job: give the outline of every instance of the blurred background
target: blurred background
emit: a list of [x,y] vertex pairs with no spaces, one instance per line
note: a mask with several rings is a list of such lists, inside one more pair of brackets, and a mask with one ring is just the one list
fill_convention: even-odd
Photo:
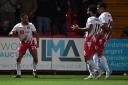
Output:
[[30,18],[30,22],[32,22],[36,27],[39,33],[40,33],[40,37],[50,37],[54,36],[61,37],[83,37],[84,33],[79,31],[80,32],[73,32],[70,27],[70,26],[74,24],[78,24],[80,27],[84,27],[86,23],[86,21],[88,17],[86,13],[86,8],[87,10],[88,5],[92,4],[96,4],[99,2],[103,2],[107,3],[108,9],[108,11],[112,14],[113,18],[113,23],[112,38],[114,38],[127,37],[128,35],[128,9],[128,1],[126,0],[0,0],[0,36],[8,36],[9,31],[11,30],[16,23],[20,22],[20,14],[24,13],[28,14]]

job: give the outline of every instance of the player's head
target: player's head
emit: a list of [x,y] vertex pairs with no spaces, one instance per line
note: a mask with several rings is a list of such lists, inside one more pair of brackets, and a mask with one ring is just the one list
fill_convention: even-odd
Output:
[[101,2],[97,4],[97,7],[98,13],[101,13],[105,11],[107,7],[105,3]]
[[23,24],[28,24],[29,20],[29,18],[27,14],[22,14],[20,15],[21,21]]
[[90,15],[90,16],[98,14],[97,13],[97,9],[96,5],[90,5],[87,10],[87,14]]

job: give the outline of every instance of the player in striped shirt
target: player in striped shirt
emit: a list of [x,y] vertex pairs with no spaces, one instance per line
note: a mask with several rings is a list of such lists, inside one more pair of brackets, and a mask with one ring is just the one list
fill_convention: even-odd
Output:
[[[29,51],[31,54],[33,58],[33,75],[34,77],[38,77],[36,73],[36,68],[38,61],[37,53],[37,49],[39,46],[39,39],[38,34],[35,27],[32,23],[29,22],[29,18],[28,15],[24,14],[22,14],[21,17],[21,22],[15,25],[9,34],[11,36],[12,36],[17,34],[19,38],[21,43],[20,44],[17,50],[18,54],[17,52],[18,56],[16,62],[17,60],[17,74],[16,78],[20,78],[21,76],[21,61],[27,50],[29,50]],[[33,35],[34,34],[36,38],[36,41],[34,40]]]
[[100,32],[100,37],[101,38],[97,39],[96,45],[97,43],[96,47],[97,49],[95,54],[93,58],[95,65],[99,66],[98,65],[99,58],[104,67],[104,69],[106,72],[106,77],[104,78],[108,79],[110,75],[110,71],[108,66],[106,57],[103,55],[104,45],[106,41],[110,38],[112,29],[112,20],[113,22],[111,14],[108,12],[106,12],[106,4],[104,3],[100,3],[97,5],[97,9],[100,14],[99,19],[102,23],[102,30]]
[[92,61],[91,63],[91,58],[92,58],[95,52],[95,48],[96,44],[97,33],[99,32],[101,28],[101,24],[100,20],[96,17],[97,11],[97,7],[94,5],[90,5],[87,10],[87,14],[88,14],[91,16],[87,19],[86,26],[87,27],[81,28],[77,25],[73,25],[72,28],[75,30],[81,30],[85,31],[85,35],[84,38],[85,36],[84,41],[84,54],[85,62],[87,63],[87,67],[89,71],[90,75],[86,78],[84,79],[93,79],[95,78],[94,69],[99,70],[97,66],[95,66],[95,65]]

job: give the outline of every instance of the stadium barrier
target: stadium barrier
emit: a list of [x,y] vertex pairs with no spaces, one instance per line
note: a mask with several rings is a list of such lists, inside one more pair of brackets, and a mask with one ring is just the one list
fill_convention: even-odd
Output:
[[[83,50],[83,46],[84,42],[83,38],[40,38],[39,44],[40,42],[40,46],[38,49],[38,58],[39,56],[38,70],[60,71],[87,71],[86,64],[85,62],[84,64]],[[109,68],[110,66],[111,71],[128,71],[128,39],[110,39],[105,45],[104,54],[108,60]],[[8,38],[2,37],[4,38],[0,38],[0,71],[5,70],[15,70],[16,66],[16,50],[19,44],[20,43],[18,38]],[[27,51],[22,61],[22,69],[25,70],[31,70],[32,68],[32,58],[29,52]],[[100,66],[102,67],[101,63]]]

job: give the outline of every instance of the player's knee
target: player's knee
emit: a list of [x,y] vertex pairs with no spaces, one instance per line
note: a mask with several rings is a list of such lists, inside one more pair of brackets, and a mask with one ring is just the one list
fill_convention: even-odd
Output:
[[19,57],[15,60],[20,63],[21,62],[21,58]]
[[38,58],[33,58],[33,61],[36,63],[38,63]]
[[98,57],[100,58],[102,54],[102,52],[98,52]]
[[85,60],[86,64],[89,59],[89,57],[84,55]]

